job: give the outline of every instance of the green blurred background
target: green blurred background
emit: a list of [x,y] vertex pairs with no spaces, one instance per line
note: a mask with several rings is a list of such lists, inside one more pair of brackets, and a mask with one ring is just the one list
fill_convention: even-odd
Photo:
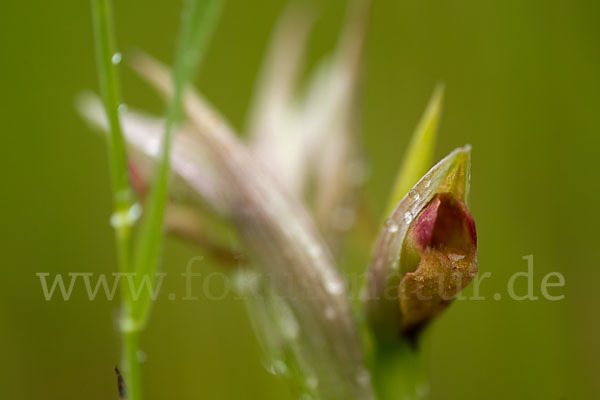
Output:
[[[438,79],[446,82],[446,97],[436,160],[462,143],[473,144],[472,209],[478,226],[480,271],[493,273],[480,287],[487,300],[455,303],[433,326],[432,399],[600,399],[600,350],[598,234],[598,119],[600,103],[600,3],[589,0],[456,0],[374,0],[368,33],[363,108],[364,143],[370,162],[369,190],[374,203],[381,209],[410,135]],[[104,142],[75,113],[74,98],[82,89],[97,89],[89,1],[3,2],[0,30],[2,93],[0,113],[3,131],[1,208],[3,269],[0,293],[0,397],[10,399],[115,399],[116,385],[112,369],[119,359],[119,338],[114,325],[118,302],[89,301],[80,286],[68,303],[59,298],[45,302],[36,272],[62,273],[88,271],[111,273],[116,267],[109,217],[111,206]],[[261,368],[260,353],[240,300],[230,297],[221,301],[170,301],[163,295],[156,304],[144,340],[147,399],[290,399],[286,385]],[[239,129],[243,126],[254,83],[271,29],[286,1],[229,1],[197,82],[199,87]],[[171,61],[180,12],[181,2],[120,0],[114,2],[119,49],[126,55],[139,47],[165,61]],[[536,296],[545,273],[558,270],[565,276],[566,286],[550,292],[565,295],[564,301],[513,301],[506,297],[506,285],[513,272],[526,270],[525,255],[534,254],[534,286]],[[310,45],[309,65],[333,48],[344,13],[345,1],[314,1],[321,14]],[[125,102],[160,113],[163,104],[126,66],[121,71]],[[197,250],[174,241],[168,241],[164,271],[177,276]],[[183,291],[181,279],[166,279],[164,293]],[[195,268],[204,273],[216,270],[206,262]],[[498,302],[491,298],[496,292],[505,294]]]

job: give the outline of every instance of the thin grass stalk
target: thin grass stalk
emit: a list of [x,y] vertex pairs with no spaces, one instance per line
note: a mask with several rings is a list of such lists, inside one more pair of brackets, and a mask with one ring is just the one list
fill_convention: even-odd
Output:
[[[215,27],[217,19],[223,4],[222,0],[189,0],[185,2],[180,33],[178,39],[173,76],[174,90],[172,99],[168,106],[163,140],[161,158],[153,182],[150,194],[147,200],[147,206],[140,228],[140,237],[135,252],[134,263],[138,286],[147,275],[153,280],[157,272],[164,235],[164,218],[169,188],[170,166],[170,155],[174,133],[180,121],[184,91],[195,70],[199,66],[210,38]],[[131,323],[142,326],[147,322],[151,301],[149,292],[142,292],[140,298],[134,305]]]
[[[97,68],[100,89],[110,129],[109,140],[109,161],[110,165],[114,212],[111,221],[115,231],[119,270],[124,273],[131,272],[130,254],[131,242],[131,233],[134,219],[130,218],[133,205],[133,197],[128,175],[126,147],[119,118],[119,108],[120,100],[119,85],[114,58],[114,42],[112,30],[112,13],[110,0],[92,0],[92,9]],[[141,372],[137,356],[139,349],[139,331],[130,331],[121,327],[122,335],[123,371],[127,389],[128,400],[141,400]],[[123,311],[126,315],[132,308],[131,304],[132,300],[131,293],[127,290],[125,285],[121,285]]]

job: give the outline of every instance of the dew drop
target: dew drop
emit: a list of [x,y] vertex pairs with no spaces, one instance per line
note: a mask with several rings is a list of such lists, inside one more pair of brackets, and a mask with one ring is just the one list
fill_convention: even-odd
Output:
[[415,190],[411,190],[409,193],[409,196],[412,200],[417,201],[420,199],[420,195]]
[[308,249],[309,254],[313,257],[316,258],[320,257],[322,253],[321,254],[321,250],[320,246],[316,245],[310,245]]
[[113,65],[118,65],[122,60],[122,54],[119,52],[115,52],[117,53],[114,53],[111,59]]
[[294,341],[298,339],[299,333],[299,328],[298,324],[293,315],[291,315],[291,310],[289,315],[282,316],[279,324],[282,334],[286,339],[290,341]]
[[130,208],[128,212],[128,217],[130,218],[132,222],[135,221],[141,216],[142,212],[142,208],[140,204],[138,203],[134,203]]
[[286,363],[280,360],[274,360],[267,368],[268,372],[276,376],[278,376],[285,375],[287,372],[287,368]]
[[344,284],[340,279],[336,278],[333,278],[326,281],[326,290],[331,294],[335,295],[339,295],[343,293],[344,291]]
[[403,218],[406,223],[410,223],[411,222],[413,217],[411,213],[411,212],[408,211],[404,213]]
[[135,203],[126,211],[117,212],[111,215],[110,220],[110,224],[115,228],[126,226],[131,226],[140,217],[142,212],[142,208],[139,203]]
[[128,317],[122,317],[120,321],[120,328],[122,332],[133,332],[140,329],[139,323],[133,319]]
[[392,221],[391,220],[388,226],[388,231],[392,233],[397,232],[399,229],[399,225]]
[[110,223],[113,228],[115,228],[123,226],[126,222],[126,218],[124,217],[125,213],[119,212],[115,213],[113,213],[110,218]]
[[257,293],[260,283],[260,276],[255,272],[248,269],[243,269],[243,268],[233,275],[233,283],[234,287],[240,294],[245,295],[249,295]]

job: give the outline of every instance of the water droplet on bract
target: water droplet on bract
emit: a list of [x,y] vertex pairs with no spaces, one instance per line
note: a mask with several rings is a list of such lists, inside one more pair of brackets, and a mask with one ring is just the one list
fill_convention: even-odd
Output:
[[343,293],[345,288],[343,281],[337,278],[333,278],[326,281],[326,290],[331,294],[335,295],[339,295]]
[[113,228],[117,228],[122,226],[125,225],[126,221],[125,213],[121,212],[116,212],[111,215],[110,220],[110,224]]
[[390,223],[388,225],[388,231],[392,233],[397,232],[399,230],[399,226],[394,221],[390,220]]
[[412,221],[413,215],[412,216],[411,212],[408,211],[404,213],[403,218],[406,223],[410,223]]
[[321,250],[320,246],[316,245],[310,245],[308,249],[309,254],[313,257],[316,258],[321,256]]
[[238,272],[233,275],[233,284],[235,289],[242,295],[249,295],[253,294],[257,292],[260,284],[260,278],[259,274],[254,271],[247,269],[239,269]]
[[290,310],[287,310],[288,314],[282,315],[279,323],[281,332],[284,337],[289,341],[294,341],[298,339],[299,333],[299,328],[298,323],[293,315],[292,315]]
[[128,212],[128,216],[132,223],[138,220],[142,213],[142,206],[138,203],[134,203],[130,208]]
[[142,213],[142,208],[139,203],[135,203],[126,211],[121,211],[113,213],[110,218],[110,223],[113,228],[117,228],[125,226],[131,226],[138,220]]
[[114,53],[111,59],[113,65],[117,65],[121,62],[122,58],[122,54],[119,52],[115,52],[117,53]]
[[420,195],[415,190],[411,190],[409,193],[409,197],[414,201],[418,201],[420,199]]
[[287,368],[286,363],[280,360],[274,360],[267,368],[268,372],[276,376],[278,376],[285,375],[287,372]]

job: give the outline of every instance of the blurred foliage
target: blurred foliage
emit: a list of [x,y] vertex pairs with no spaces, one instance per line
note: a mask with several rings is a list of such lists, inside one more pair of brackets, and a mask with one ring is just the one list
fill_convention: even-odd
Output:
[[[368,190],[377,210],[382,210],[411,133],[436,82],[443,80],[447,86],[435,160],[464,142],[473,144],[471,209],[478,225],[480,271],[493,273],[480,287],[487,300],[457,302],[433,325],[432,399],[590,399],[600,397],[600,357],[597,283],[600,279],[597,257],[598,194],[596,161],[600,143],[597,125],[600,59],[598,48],[600,4],[587,0],[424,1],[412,0],[374,1],[368,34],[363,107],[364,146],[371,162]],[[36,272],[64,273],[89,271],[111,273],[117,269],[109,220],[111,205],[105,146],[77,116],[73,104],[76,93],[96,85],[89,2],[6,2],[0,19],[3,89],[1,113],[4,126],[2,220],[3,285],[0,294],[1,385],[5,399],[115,399],[116,379],[112,370],[120,355],[115,321],[117,302],[88,301],[80,286],[70,301],[44,301]],[[144,366],[148,398],[288,399],[287,386],[262,369],[257,345],[240,300],[232,296],[217,302],[201,297],[202,279],[193,287],[199,301],[171,301],[160,296],[143,340],[149,359]],[[285,1],[228,2],[198,80],[199,87],[238,128],[243,126],[258,68],[272,28]],[[181,3],[123,0],[115,4],[118,49],[125,55],[139,47],[171,62]],[[526,271],[525,255],[534,254],[534,285],[537,296],[543,275],[555,270],[565,275],[564,301],[517,301],[506,299],[506,282],[515,271]],[[312,63],[333,47],[344,12],[344,1],[315,2],[321,10],[308,57]],[[178,276],[198,251],[171,240],[166,249],[164,293],[185,293],[184,281]],[[126,102],[161,113],[163,103],[125,66],[122,70],[123,95]],[[364,255],[352,257],[352,270],[362,269],[368,260]],[[194,269],[206,275],[215,270],[208,262],[197,262]],[[493,293],[505,294],[499,302],[492,299]]]

